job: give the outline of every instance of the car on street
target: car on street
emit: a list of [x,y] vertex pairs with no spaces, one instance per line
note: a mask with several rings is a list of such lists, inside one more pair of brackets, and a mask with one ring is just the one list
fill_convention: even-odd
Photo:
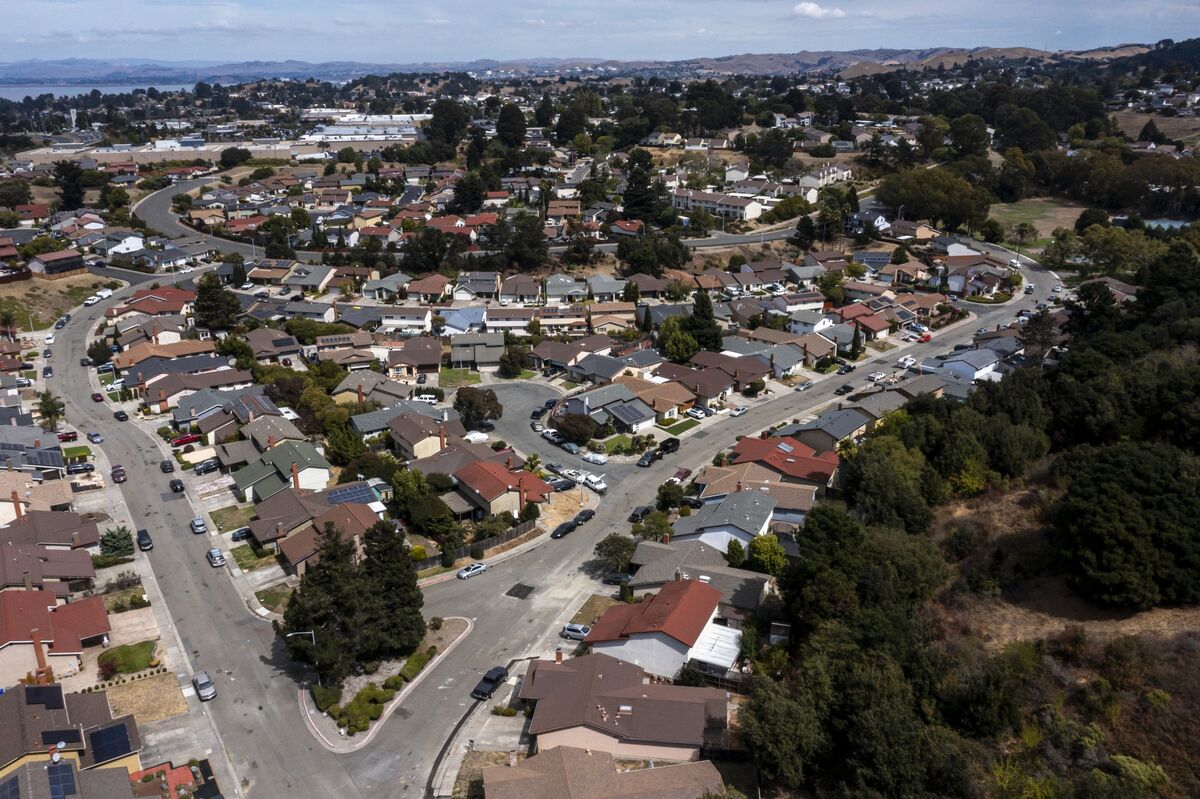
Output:
[[706,418],[705,412],[698,407],[691,407],[686,413],[686,415],[694,419],[699,420]]
[[570,454],[578,456],[582,451],[579,446],[572,442],[564,441],[559,443],[559,447]]
[[558,525],[552,532],[550,537],[553,539],[559,539],[566,536],[575,530],[578,526],[577,522],[573,519],[571,519]]
[[546,429],[541,434],[544,439],[554,444],[558,444],[563,441],[563,437],[557,430],[551,429]]
[[651,506],[636,506],[628,518],[629,522],[636,523],[641,521],[645,518],[654,510]]
[[574,518],[575,524],[583,524],[595,517],[596,513],[594,509],[586,508],[578,512]]
[[815,384],[813,380],[805,380],[795,386],[794,391],[799,392],[803,392],[808,390],[812,388]]
[[63,329],[68,322],[63,318],[61,318],[55,321],[54,329],[59,330]]
[[96,469],[93,463],[81,462],[79,463],[71,463],[66,466],[66,470],[67,474],[76,474],[91,473]]
[[91,397],[92,401],[97,402],[103,402],[104,398],[103,394],[99,392],[92,392]]
[[843,396],[853,392],[855,388],[849,384],[844,384],[836,389],[834,393],[839,396]]
[[926,343],[931,341],[932,337],[930,333],[926,332],[921,335],[918,339],[918,343]]
[[191,273],[194,269],[190,266],[184,266],[178,269],[179,273],[187,274]]
[[127,479],[127,474],[122,466],[118,465],[113,467],[111,471],[111,478],[114,483],[124,483]]
[[880,371],[874,371],[876,372],[869,373],[867,377],[868,382],[876,383],[884,381],[888,375],[884,372]]
[[846,375],[851,373],[855,371],[856,367],[853,365],[847,364],[840,367],[837,371],[837,375]]
[[52,332],[47,334],[44,338],[44,345],[52,345],[55,341],[55,334]]
[[897,362],[897,366],[905,369],[910,368],[916,364],[916,359],[910,355],[904,355]]
[[545,401],[543,407],[547,410],[551,409],[560,401],[556,398],[552,398]]
[[126,411],[118,409],[114,414],[114,419],[121,422],[128,421],[129,417]]
[[160,463],[160,471],[164,473],[172,473],[175,469],[175,465],[173,461],[168,459],[163,459]]
[[580,641],[584,640],[590,631],[590,627],[580,624],[570,623],[565,625],[560,632],[560,637],[569,640],[573,640]]
[[1062,293],[1064,289],[1061,284],[1056,284],[1051,291],[1054,293]]
[[255,293],[254,298],[264,300],[270,299],[271,295],[269,291],[262,291]]
[[193,675],[192,680],[193,687],[200,701],[207,701],[216,697],[216,688],[209,676],[206,672],[202,671]]
[[45,365],[42,370],[42,378],[48,378],[53,376],[53,366]]
[[83,305],[89,307],[99,302],[100,298],[94,295],[90,295],[83,301]]
[[625,573],[618,572],[616,573],[608,573],[603,577],[602,582],[607,585],[624,585],[629,583],[632,579],[632,575]]
[[589,452],[583,456],[582,460],[589,463],[601,465],[608,463],[608,457],[602,454]]
[[534,409],[530,412],[530,419],[535,420],[539,420],[546,414],[547,410],[543,407],[539,407]]
[[1023,293],[1026,295],[1030,295],[1034,293],[1034,287],[1032,284],[1026,286]]
[[601,477],[590,474],[584,474],[581,481],[589,488],[599,494],[604,494],[607,490],[607,486]]
[[487,671],[476,686],[471,692],[471,696],[478,700],[486,700],[491,698],[495,692],[508,678],[508,671],[505,667],[499,666],[495,666]]
[[427,383],[427,375],[424,373],[419,373],[416,381],[418,385],[423,385]]
[[185,490],[184,482],[180,479],[176,478],[169,481],[169,489],[174,493],[183,493]]
[[52,353],[53,351],[49,348],[45,348],[42,353],[42,358],[48,359],[52,357]]
[[87,440],[91,443],[96,444],[103,443],[104,439],[100,433],[96,432],[89,432],[87,435]]
[[202,517],[194,517],[190,523],[190,529],[195,534],[203,534],[209,532],[206,523]]
[[146,529],[137,529],[136,536],[138,546],[141,551],[149,551],[153,549],[153,542],[150,535]]
[[487,567],[485,563],[481,562],[477,562],[468,565],[460,569],[456,574],[457,579],[468,579],[486,571]]
[[556,492],[569,491],[577,487],[577,483],[574,481],[566,478],[558,477],[546,481],[549,486]]
[[638,467],[648,467],[652,465],[657,458],[658,450],[651,450],[644,453],[637,462]]
[[675,437],[665,439],[660,445],[659,449],[662,453],[667,454],[677,452],[680,447],[680,440]]
[[237,542],[251,539],[251,531],[249,526],[236,529],[231,535],[231,541]]
[[544,425],[539,421],[536,420],[531,422],[530,426],[532,431],[540,433],[545,430]]
[[733,409],[731,413],[731,417],[738,417],[746,413],[748,409],[744,406],[740,406]]
[[684,481],[692,474],[692,470],[684,467],[679,467],[673,475],[673,478],[680,482]]
[[212,567],[220,567],[225,565],[225,559],[223,554],[220,549],[215,547],[209,549],[206,554],[207,559]]
[[564,473],[565,468],[560,462],[547,462],[544,467],[551,473],[560,475]]

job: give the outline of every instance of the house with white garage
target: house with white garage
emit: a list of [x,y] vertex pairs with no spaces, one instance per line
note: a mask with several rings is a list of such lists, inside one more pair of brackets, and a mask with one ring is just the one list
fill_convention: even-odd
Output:
[[989,349],[971,349],[957,352],[945,359],[942,365],[944,369],[961,378],[969,380],[990,379],[997,379],[996,369],[1002,359],[999,353]]
[[717,503],[705,505],[690,516],[682,517],[675,523],[672,538],[676,540],[699,540],[724,553],[728,551],[729,541],[738,540],[745,549],[754,538],[767,533],[776,504],[775,500],[765,493],[756,491],[735,491]]

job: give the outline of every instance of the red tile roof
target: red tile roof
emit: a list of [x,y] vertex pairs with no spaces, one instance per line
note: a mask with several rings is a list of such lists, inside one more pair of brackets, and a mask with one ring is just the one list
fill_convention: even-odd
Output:
[[453,475],[457,480],[488,501],[492,501],[509,491],[518,491],[524,489],[526,501],[544,502],[552,491],[551,487],[531,472],[520,471],[516,472],[510,471],[500,464],[487,461],[477,461],[461,468]]
[[696,580],[677,580],[666,583],[657,594],[632,605],[622,604],[609,609],[594,625],[586,639],[589,643],[621,640],[636,635],[662,633],[690,647],[694,644],[711,617],[721,599],[721,593],[716,588]]
[[102,597],[91,597],[58,607],[53,592],[42,590],[28,591],[8,591],[0,593],[0,649],[10,644],[32,641],[32,630],[37,629],[42,640],[54,653],[72,653],[82,651],[82,641],[109,632],[110,628]]
[[832,450],[818,455],[813,448],[792,437],[760,438],[745,437],[738,441],[733,450],[735,457],[732,464],[755,462],[789,477],[805,480],[823,485],[828,484],[840,462],[838,454]]

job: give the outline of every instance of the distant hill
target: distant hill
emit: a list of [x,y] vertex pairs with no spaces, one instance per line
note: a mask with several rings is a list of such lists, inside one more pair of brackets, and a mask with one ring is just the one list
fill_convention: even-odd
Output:
[[1170,45],[1150,47],[1138,54],[1118,60],[1116,64],[1119,68],[1132,69],[1142,67],[1151,67],[1162,69],[1174,64],[1184,64],[1195,70],[1200,68],[1200,37],[1171,43]]

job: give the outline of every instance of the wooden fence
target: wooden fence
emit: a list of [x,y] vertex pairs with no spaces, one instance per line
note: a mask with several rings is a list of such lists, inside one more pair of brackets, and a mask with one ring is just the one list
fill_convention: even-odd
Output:
[[[472,550],[482,547],[485,553],[490,549],[513,540],[533,530],[537,525],[536,520],[529,520],[518,524],[505,532],[499,535],[466,544],[453,551],[455,560],[469,556]],[[440,565],[442,561],[442,553],[428,557],[414,564],[416,570],[420,571]]]

